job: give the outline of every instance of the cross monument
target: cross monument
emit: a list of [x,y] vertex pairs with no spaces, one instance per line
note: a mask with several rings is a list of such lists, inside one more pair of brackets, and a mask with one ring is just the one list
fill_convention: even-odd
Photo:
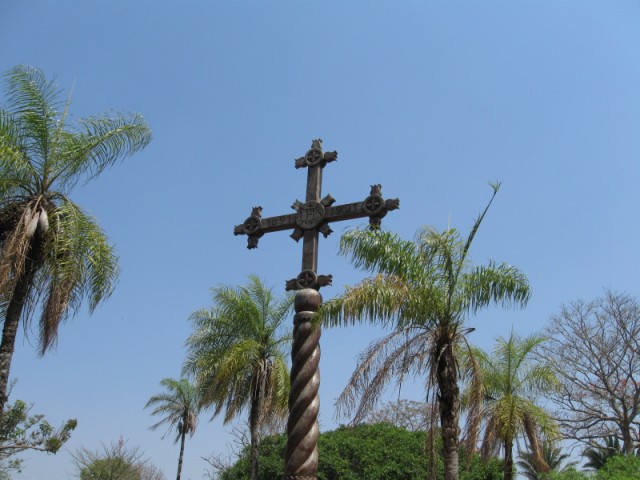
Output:
[[328,223],[358,218],[369,217],[371,228],[377,228],[388,211],[399,209],[399,199],[384,199],[381,194],[381,185],[373,185],[369,195],[364,201],[334,206],[335,200],[330,194],[321,199],[322,173],[324,167],[337,159],[337,152],[322,152],[322,139],[313,140],[311,148],[304,156],[295,160],[295,169],[307,167],[307,182],[305,202],[295,201],[292,207],[296,213],[266,218],[262,218],[262,207],[254,207],[249,217],[240,225],[234,226],[234,235],[248,235],[248,249],[257,248],[259,239],[266,233],[293,229],[291,236],[296,242],[303,238],[302,270],[297,277],[286,282],[286,290],[297,290],[294,305],[295,310],[292,352],[291,384],[287,430],[288,437],[285,455],[285,467],[283,480],[316,480],[318,460],[317,444],[319,429],[317,421],[320,403],[318,393],[320,382],[319,366],[320,354],[319,340],[321,333],[320,327],[313,324],[313,319],[322,303],[322,298],[318,289],[331,284],[332,275],[318,275],[317,270],[319,233],[326,238],[332,231]]

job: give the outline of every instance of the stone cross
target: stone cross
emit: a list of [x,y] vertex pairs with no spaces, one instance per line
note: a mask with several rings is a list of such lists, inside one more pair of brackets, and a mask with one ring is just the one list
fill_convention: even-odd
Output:
[[338,221],[369,217],[371,228],[377,228],[388,211],[399,208],[399,199],[383,199],[380,185],[373,185],[369,194],[364,201],[334,206],[335,200],[330,194],[321,199],[322,173],[326,164],[337,160],[337,152],[322,152],[322,139],[313,140],[311,148],[305,156],[295,160],[295,168],[308,168],[305,203],[296,200],[292,206],[296,213],[266,218],[262,218],[262,207],[254,207],[249,217],[240,225],[234,227],[234,235],[248,235],[248,249],[257,248],[259,239],[266,233],[293,229],[291,236],[296,242],[303,238],[302,270],[297,277],[286,282],[286,290],[297,290],[295,299],[294,334],[292,351],[291,389],[289,398],[288,441],[285,456],[284,480],[316,480],[318,458],[317,441],[319,433],[317,420],[319,408],[318,392],[320,381],[319,369],[320,351],[320,327],[311,322],[323,301],[317,290],[332,283],[332,275],[317,275],[319,233],[326,238],[332,231],[328,224]]

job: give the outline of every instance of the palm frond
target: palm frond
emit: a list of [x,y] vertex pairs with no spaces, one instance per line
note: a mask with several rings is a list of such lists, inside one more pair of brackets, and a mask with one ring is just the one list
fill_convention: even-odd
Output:
[[501,182],[497,181],[497,182],[488,184],[492,187],[493,193],[488,203],[485,208],[474,222],[474,224],[471,229],[468,237],[463,248],[462,255],[462,259],[463,261],[466,257],[479,228],[483,220],[491,205],[501,186]]
[[516,268],[507,264],[496,265],[493,261],[487,265],[477,267],[462,275],[462,298],[466,299],[469,310],[474,313],[492,304],[496,304],[506,307],[514,306],[525,307],[530,297],[530,287],[526,276]]
[[[10,230],[2,233],[5,236],[0,257],[0,293],[8,298],[12,296],[15,283],[21,277],[28,261],[32,266],[30,274],[32,276],[42,264],[43,246],[45,234],[39,227],[39,220],[43,210],[41,198],[37,198],[31,201],[16,205],[14,203],[12,225],[9,226]],[[28,294],[26,301],[31,304],[35,301]]]
[[40,353],[43,354],[56,342],[59,324],[77,312],[83,299],[88,297],[90,313],[94,310],[100,302],[109,297],[113,291],[118,274],[117,257],[105,234],[95,221],[67,198],[49,213],[50,225],[45,246],[45,258],[39,274],[40,279],[36,284],[45,299],[40,320]]
[[519,454],[520,460],[516,463],[519,468],[519,473],[529,480],[543,480],[549,476],[548,471],[562,473],[577,465],[577,461],[569,461],[570,455],[562,452],[562,449],[550,440],[546,440],[542,443],[541,456],[544,462],[548,465],[549,469],[547,472],[540,471],[538,465],[540,460],[536,460],[536,455],[530,450],[524,452],[520,451]]
[[378,229],[373,230],[367,229],[365,230],[351,230],[342,236],[340,242],[340,254],[348,256],[355,267],[370,272],[378,272],[385,275],[404,278],[412,280],[422,275],[422,269],[418,259],[416,247],[413,242],[403,240],[393,233]]
[[500,449],[500,439],[498,434],[500,427],[495,417],[491,416],[488,419],[480,449],[480,455],[484,460],[497,456]]
[[457,273],[464,263],[461,253],[462,242],[458,231],[454,228],[439,231],[429,225],[419,231],[416,237],[420,257],[423,267],[421,282],[428,282],[439,286],[449,297],[455,288],[457,279]]
[[429,370],[432,366],[430,362],[430,348],[433,341],[432,332],[422,329],[407,336],[406,333],[416,327],[406,327],[395,331],[370,345],[358,358],[358,365],[347,385],[336,401],[336,416],[340,417],[353,414],[353,423],[359,423],[375,405],[384,389],[392,380],[396,380],[408,374],[419,375]]
[[27,146],[20,128],[20,119],[10,112],[0,109],[0,200],[3,204],[14,196],[35,193],[28,188],[32,183],[37,174],[27,155]]
[[5,78],[7,87],[7,96],[8,104],[12,110],[19,113],[28,112],[48,112],[59,105],[61,89],[53,80],[48,80],[41,69],[20,65],[12,68],[5,74]]
[[49,154],[51,133],[55,128],[56,118],[58,114],[57,109],[61,90],[54,81],[47,80],[42,71],[35,68],[23,66],[16,66],[7,73],[5,77],[7,85],[7,98],[10,108],[19,119],[26,143],[27,148],[32,154],[31,161],[36,165],[41,166]]
[[175,444],[180,439],[182,435],[188,435],[193,436],[197,426],[197,418],[201,409],[201,404],[197,387],[186,379],[182,378],[178,380],[171,378],[165,378],[160,383],[165,390],[164,392],[152,396],[148,401],[144,408],[153,408],[151,415],[163,417],[156,423],[150,427],[153,431],[163,425],[167,425],[168,429],[167,434],[172,430],[176,430]]
[[365,280],[355,287],[347,287],[344,294],[324,304],[318,312],[318,319],[327,326],[347,325],[365,321],[377,323],[385,326],[419,318],[417,309],[422,302],[414,288],[401,277],[378,275]]
[[288,405],[290,385],[290,376],[289,367],[284,354],[281,350],[280,355],[274,356],[271,367],[272,398],[271,403],[272,411],[278,416],[286,416],[288,412]]
[[481,357],[483,352],[478,349],[473,349],[464,338],[464,345],[463,352],[460,356],[463,367],[462,372],[462,376],[466,381],[468,387],[463,393],[461,400],[462,407],[467,411],[467,419],[465,429],[464,443],[467,453],[467,465],[471,465],[471,458],[476,449],[481,429],[482,419],[482,412],[483,401],[485,394],[481,364],[479,357]]
[[61,192],[65,192],[70,189],[82,178],[88,181],[94,178],[117,161],[131,155],[147,146],[152,138],[152,134],[143,117],[138,114],[125,115],[120,113],[115,113],[112,117],[102,116],[88,117],[78,121],[82,132],[61,132],[57,144],[57,149],[49,183],[59,182]]
[[611,457],[624,454],[624,451],[618,438],[613,435],[605,436],[602,442],[594,442],[594,444],[586,449],[582,454],[587,460],[583,467],[595,470],[600,470]]
[[219,312],[220,318],[224,318],[225,325],[232,325],[234,329],[245,329],[248,331],[255,331],[260,329],[263,325],[262,312],[262,307],[253,302],[249,293],[241,287],[237,288],[222,285],[212,289],[213,299]]

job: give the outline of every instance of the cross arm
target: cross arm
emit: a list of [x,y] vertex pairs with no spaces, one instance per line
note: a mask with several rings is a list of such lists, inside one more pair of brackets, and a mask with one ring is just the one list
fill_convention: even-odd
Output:
[[296,214],[290,214],[272,217],[262,218],[262,207],[257,207],[253,208],[250,216],[241,224],[234,227],[234,235],[248,235],[248,249],[257,248],[259,238],[266,233],[291,229],[296,227]]
[[381,223],[382,218],[384,218],[389,211],[399,209],[400,200],[398,198],[385,200],[382,196],[381,191],[381,185],[372,185],[370,194],[364,201],[334,206],[330,206],[327,210],[325,217],[325,221],[330,222],[349,220],[359,218],[369,217],[371,227],[378,227]]
[[248,235],[248,249],[257,248],[259,240],[265,233],[293,229],[292,238],[297,241],[303,238],[305,230],[316,228],[326,238],[332,231],[328,223],[359,218],[369,217],[369,222],[372,228],[377,228],[388,212],[399,208],[399,199],[383,199],[381,192],[381,185],[372,185],[370,194],[364,201],[334,206],[335,200],[331,195],[327,195],[319,202],[311,202],[303,203],[297,200],[292,207],[298,213],[262,218],[262,207],[254,207],[249,217],[242,224],[234,226],[234,235]]

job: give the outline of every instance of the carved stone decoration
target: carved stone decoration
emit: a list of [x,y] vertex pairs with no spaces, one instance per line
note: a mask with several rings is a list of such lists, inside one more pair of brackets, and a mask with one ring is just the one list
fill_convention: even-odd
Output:
[[306,288],[311,288],[317,290],[323,287],[331,285],[333,276],[331,275],[318,275],[311,270],[305,270],[299,274],[296,278],[285,281],[285,291],[298,290]]
[[292,279],[288,280],[285,283],[285,290],[288,291],[292,291],[298,290],[297,278]]
[[330,275],[318,275],[317,285],[317,289],[321,288],[322,287],[332,285],[332,281],[333,275],[329,274]]
[[325,209],[321,202],[311,201],[298,206],[296,218],[296,222],[299,227],[304,230],[312,229],[318,226],[324,221]]
[[317,140],[313,142],[313,146],[306,154],[304,158],[305,164],[306,166],[310,167],[319,165],[323,159],[323,154],[321,146],[321,140]]
[[248,249],[257,248],[259,238],[264,234],[261,230],[262,215],[261,217],[262,207],[258,206],[253,208],[250,216],[245,220],[243,224],[234,227],[234,235],[244,234],[248,235]]
[[381,224],[381,219],[391,210],[399,209],[399,199],[394,199],[384,200],[381,193],[381,184],[371,185],[370,195],[365,199],[363,208],[370,218],[370,226],[373,228],[378,228]]
[[300,289],[309,289],[314,287],[317,283],[318,278],[316,273],[311,270],[304,270],[298,275],[297,280],[297,284]]
[[290,236],[292,238],[297,242],[304,237],[304,230],[301,228],[297,226],[296,226]]
[[328,207],[334,204],[336,200],[337,199],[333,198],[330,194],[328,194],[321,200],[321,204],[326,207]]
[[395,199],[389,199],[385,201],[385,207],[387,211],[391,211],[394,210],[399,209],[400,202],[397,198]]
[[295,298],[294,337],[292,352],[291,391],[289,401],[288,441],[286,450],[284,480],[316,480],[318,459],[317,440],[319,432],[317,421],[319,406],[318,390],[319,386],[320,327],[312,321],[322,301],[318,289],[332,284],[332,275],[317,275],[319,234],[327,237],[332,231],[329,224],[338,221],[369,217],[372,228],[378,227],[387,212],[399,208],[399,199],[385,200],[381,195],[381,185],[373,185],[369,196],[362,202],[334,206],[335,200],[331,195],[321,196],[322,172],[326,164],[337,160],[337,152],[323,152],[321,139],[313,140],[311,148],[304,156],[295,160],[295,168],[307,168],[307,182],[305,202],[296,200],[292,206],[296,213],[274,217],[262,218],[262,207],[255,207],[243,224],[234,227],[234,235],[248,235],[248,249],[256,248],[260,237],[266,233],[292,229],[291,237],[297,241],[303,239],[302,269],[299,275],[285,283],[286,291],[297,290]]
[[323,236],[325,238],[327,238],[333,231],[326,222],[319,225],[318,230]]
[[318,166],[322,168],[328,163],[337,160],[337,151],[323,153],[322,146],[322,139],[314,139],[312,143],[311,149],[306,153],[304,157],[301,157],[295,160],[295,168],[313,167]]

